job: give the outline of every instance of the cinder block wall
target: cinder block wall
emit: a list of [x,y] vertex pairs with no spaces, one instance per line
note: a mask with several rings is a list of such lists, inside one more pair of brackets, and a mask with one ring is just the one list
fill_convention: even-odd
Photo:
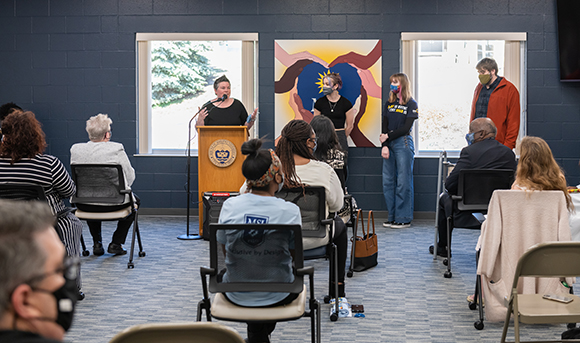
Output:
[[[0,6],[0,103],[13,101],[35,112],[44,126],[49,144],[48,153],[55,155],[68,165],[70,145],[87,139],[83,124],[89,116],[101,112],[109,114],[114,121],[114,139],[123,143],[137,172],[134,189],[141,197],[144,208],[180,209],[186,206],[185,183],[185,157],[135,157],[137,141],[135,32],[259,32],[259,77],[260,135],[273,132],[274,90],[274,39],[383,39],[383,85],[387,84],[389,75],[400,70],[400,31],[438,31],[527,32],[528,134],[542,137],[548,141],[558,161],[564,168],[570,185],[580,183],[580,155],[580,84],[559,82],[558,72],[555,0],[361,0],[357,1],[335,0],[55,0],[2,0]],[[381,162],[379,148],[351,149],[349,188],[364,209],[386,210],[382,195]],[[415,211],[432,212],[435,206],[437,158],[418,158],[415,162]],[[192,188],[197,193],[197,162],[193,159]],[[441,80],[441,87],[453,80]]]

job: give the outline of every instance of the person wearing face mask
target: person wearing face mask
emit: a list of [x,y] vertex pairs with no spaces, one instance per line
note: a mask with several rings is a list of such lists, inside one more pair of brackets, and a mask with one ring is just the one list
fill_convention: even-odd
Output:
[[[488,118],[478,118],[470,123],[469,132],[466,136],[468,146],[462,149],[459,157],[454,168],[445,181],[445,191],[440,195],[438,221],[438,242],[437,255],[447,257],[447,218],[451,217],[453,228],[453,222],[461,223],[461,227],[474,228],[479,227],[480,223],[471,215],[471,212],[460,212],[453,204],[451,197],[453,195],[457,195],[459,175],[462,169],[509,169],[516,170],[516,159],[513,151],[496,140],[497,129],[493,121]],[[434,246],[429,246],[429,251],[432,255],[434,251]]]
[[[241,153],[247,156],[242,166],[242,173],[246,179],[243,189],[243,194],[227,199],[223,204],[219,218],[219,224],[247,224],[259,222],[265,224],[288,224],[301,225],[301,215],[298,206],[294,204],[275,197],[275,193],[284,186],[284,176],[280,160],[273,150],[260,149],[263,140],[253,139],[242,144]],[[287,247],[293,248],[293,238],[289,232],[283,237],[275,236],[273,232],[264,242],[261,248],[271,250],[285,250],[286,254],[272,255],[259,261],[260,268],[263,269],[263,280],[255,281],[274,282],[272,281],[289,282],[293,281],[292,266],[292,257]],[[230,301],[240,306],[257,307],[290,304],[299,294],[258,292],[231,292],[225,294]],[[227,261],[227,270],[223,277],[223,282],[235,282],[239,280],[244,280],[244,271],[248,267],[242,267],[242,271],[238,272],[235,266],[239,265],[256,264],[256,256],[229,254]],[[258,343],[269,342],[269,336],[275,328],[275,323],[254,323],[247,323],[248,341]],[[243,245],[242,241],[245,232],[231,230],[218,232],[217,241],[225,246],[228,251],[233,251]]]
[[511,149],[515,148],[520,126],[520,99],[518,90],[514,85],[503,77],[497,76],[498,66],[495,60],[491,58],[483,58],[476,66],[479,76],[479,83],[476,87],[472,102],[470,122],[477,118],[487,117],[493,121],[497,128],[496,140]]
[[413,123],[418,117],[418,106],[416,101],[412,98],[409,79],[405,73],[396,73],[389,78],[391,83],[388,101],[385,105],[382,116],[382,132],[380,139],[382,146],[381,155],[383,159],[382,177],[383,181],[383,191],[388,212],[388,220],[383,223],[383,227],[397,229],[410,227],[413,218],[414,202],[413,177],[414,149],[414,142],[410,133]]
[[47,204],[39,202],[29,202],[0,200],[0,342],[23,343],[48,343],[61,342],[66,331],[71,327],[77,296],[76,277],[79,264],[78,260],[65,257],[65,248],[54,229],[56,220]]
[[323,78],[323,85],[322,92],[324,96],[318,99],[315,104],[313,112],[314,116],[322,114],[331,119],[334,125],[339,141],[342,150],[345,154],[345,165],[348,161],[348,143],[347,138],[350,134],[354,126],[355,110],[351,102],[346,98],[340,95],[339,91],[342,87],[342,81],[339,74],[334,72],[327,75]]
[[[325,188],[327,213],[338,212],[344,204],[344,192],[338,176],[331,166],[324,162],[316,160],[313,154],[317,147],[317,137],[311,126],[303,120],[292,120],[282,129],[280,138],[276,147],[276,153],[280,158],[285,177],[284,188],[292,188],[308,186]],[[330,238],[337,245],[338,275],[338,297],[345,297],[345,270],[347,254],[347,233],[345,223],[339,218],[334,223],[334,236],[329,238],[329,231],[326,236],[321,238],[303,237],[303,247],[305,251],[326,245]],[[330,287],[329,294],[331,298],[335,298],[334,287]]]
[[251,116],[249,116],[243,104],[238,100],[231,97],[231,85],[229,79],[224,75],[215,80],[214,87],[216,98],[203,105],[197,115],[195,127],[207,125],[228,126],[244,125],[249,129],[253,126],[258,112],[258,107],[254,110]]

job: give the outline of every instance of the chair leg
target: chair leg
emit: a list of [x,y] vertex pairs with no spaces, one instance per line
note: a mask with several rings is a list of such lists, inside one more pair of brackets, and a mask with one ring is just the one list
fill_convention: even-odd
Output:
[[335,311],[330,316],[331,321],[335,321],[338,319],[339,307],[339,291],[338,268],[338,264],[337,257],[338,259],[337,248],[333,242],[330,252],[330,262],[329,279],[330,287],[333,289],[335,298]]
[[130,251],[130,253],[128,265],[128,269],[133,269],[134,267],[133,259],[134,249],[136,234],[137,229],[136,228],[136,219],[138,218],[135,218],[135,220],[133,223],[132,237],[132,241]]
[[447,270],[444,274],[445,279],[446,278],[450,278],[452,277],[451,266],[451,255],[450,251],[451,241],[451,221],[452,217],[451,216],[447,218]]
[[481,276],[477,274],[476,279],[476,283],[475,294],[474,298],[477,297],[479,317],[479,320],[474,323],[474,327],[478,330],[482,330],[484,327],[483,297],[482,292],[481,285],[482,287],[481,280]]

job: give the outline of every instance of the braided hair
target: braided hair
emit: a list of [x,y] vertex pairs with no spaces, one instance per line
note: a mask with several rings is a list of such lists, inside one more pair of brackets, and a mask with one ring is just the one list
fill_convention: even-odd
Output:
[[311,137],[313,133],[312,127],[306,122],[302,120],[292,120],[282,129],[281,136],[276,147],[276,152],[282,163],[282,169],[285,175],[284,188],[290,188],[303,186],[301,180],[297,175],[295,170],[294,155],[297,155],[309,159],[315,159],[307,145],[307,142]]
[[[263,143],[263,139],[252,139],[243,143],[241,149],[242,154],[247,156],[242,165],[242,173],[247,180],[259,180],[268,170],[273,161],[270,153],[268,150],[260,149]],[[270,187],[267,185],[263,187],[250,187],[255,190],[266,190]]]

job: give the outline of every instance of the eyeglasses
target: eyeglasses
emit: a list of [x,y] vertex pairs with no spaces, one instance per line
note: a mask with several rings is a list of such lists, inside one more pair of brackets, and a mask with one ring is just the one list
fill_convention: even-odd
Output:
[[80,267],[80,259],[75,256],[68,256],[63,259],[63,265],[52,272],[45,273],[32,277],[24,282],[28,284],[34,283],[56,274],[61,274],[65,278],[69,280],[76,280]]

